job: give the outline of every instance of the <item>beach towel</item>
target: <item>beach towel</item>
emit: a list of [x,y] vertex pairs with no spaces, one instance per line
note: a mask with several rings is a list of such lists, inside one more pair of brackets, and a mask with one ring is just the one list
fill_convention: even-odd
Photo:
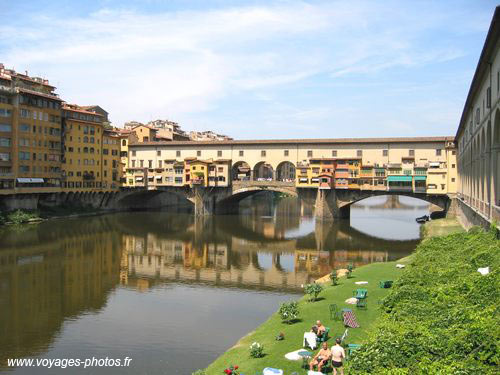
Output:
[[358,285],[368,284],[368,281],[359,281],[357,282],[354,283]]
[[313,332],[305,332],[304,335],[303,342],[303,346],[307,346],[314,350],[316,348],[317,344],[317,335]]
[[307,374],[308,375],[325,375],[321,372],[309,370]]
[[405,265],[401,264],[396,264],[396,267],[399,268],[405,268]]
[[351,328],[356,328],[360,327],[357,321],[353,311],[347,311],[343,313],[344,325]]
[[265,368],[263,371],[263,375],[283,375],[283,370],[279,369],[271,368]]
[[307,350],[301,348],[301,349],[288,353],[285,356],[286,359],[291,360],[300,360],[303,358],[298,354],[302,352],[307,352]]

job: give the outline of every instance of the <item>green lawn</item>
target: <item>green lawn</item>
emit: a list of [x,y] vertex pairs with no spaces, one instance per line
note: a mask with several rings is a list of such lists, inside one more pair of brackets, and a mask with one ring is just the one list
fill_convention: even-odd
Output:
[[[380,280],[396,280],[403,271],[395,267],[396,263],[408,264],[412,256],[395,262],[377,263],[364,266],[354,270],[353,277],[349,279],[341,278],[338,286],[325,285],[326,289],[318,296],[321,300],[314,302],[308,302],[308,295],[300,300],[300,321],[290,325],[281,322],[280,317],[275,313],[255,331],[242,338],[236,345],[221,356],[206,369],[206,375],[221,375],[224,369],[232,365],[238,365],[242,373],[246,375],[260,374],[265,367],[271,367],[283,369],[285,374],[288,375],[295,371],[300,375],[305,374],[306,370],[301,370],[301,361],[289,361],[283,357],[287,353],[302,348],[303,333],[310,330],[311,326],[319,319],[330,329],[330,336],[341,335],[345,329],[342,322],[330,320],[329,309],[329,304],[336,304],[340,308],[348,307],[352,308],[361,327],[354,329],[350,329],[346,343],[361,343],[366,336],[368,330],[373,329],[373,324],[380,314],[378,301],[388,294],[390,289],[381,289],[378,284]],[[368,288],[368,310],[360,310],[343,302],[348,298],[352,297],[352,292],[357,288]],[[264,345],[265,357],[257,359],[249,357],[249,345],[255,341]],[[275,337],[281,332],[285,333],[285,340],[276,342]],[[355,281],[369,281],[367,285],[356,286]],[[329,339],[329,345],[333,344],[333,339]]]

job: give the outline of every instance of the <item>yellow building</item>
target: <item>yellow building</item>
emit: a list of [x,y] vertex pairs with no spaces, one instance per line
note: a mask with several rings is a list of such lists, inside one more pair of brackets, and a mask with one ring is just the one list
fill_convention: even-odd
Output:
[[105,129],[103,134],[102,147],[102,186],[104,190],[115,190],[119,189],[123,172],[121,164],[121,158],[120,154],[121,148],[120,144],[121,140],[120,135],[114,131]]
[[11,69],[7,69],[0,63],[0,194],[26,193],[33,192],[56,192],[61,190],[61,156],[62,152],[61,139],[61,101],[55,93],[55,87],[50,85],[47,80],[18,73]]
[[184,166],[184,180],[186,185],[195,186],[200,186],[204,187],[208,186],[208,176],[210,161],[194,159],[185,159]]
[[106,132],[103,125],[105,118],[101,114],[87,110],[80,106],[71,104],[63,104],[64,150],[63,170],[65,178],[64,185],[64,191],[109,191],[119,189],[120,174],[120,149],[119,136],[114,132]]

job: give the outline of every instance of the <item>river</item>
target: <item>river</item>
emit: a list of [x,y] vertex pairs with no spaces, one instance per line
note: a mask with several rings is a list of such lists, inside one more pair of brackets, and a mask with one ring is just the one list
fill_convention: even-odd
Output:
[[[411,253],[420,240],[419,227],[414,218],[428,213],[429,207],[421,201],[403,197],[396,201],[382,197],[368,199],[352,207],[350,220],[327,225],[315,222],[312,207],[293,198],[279,198],[263,195],[243,200],[238,216],[219,216],[197,221],[189,213],[149,212],[129,212],[74,219],[60,219],[0,231],[0,371],[12,374],[148,374],[189,375],[195,370],[206,366],[243,336],[268,318],[282,302],[302,296],[301,286],[349,263],[359,266],[373,262],[396,260]],[[120,367],[74,367],[65,369],[41,367],[7,367],[7,359],[14,358],[95,360],[107,358],[111,360],[131,358],[130,365]]]

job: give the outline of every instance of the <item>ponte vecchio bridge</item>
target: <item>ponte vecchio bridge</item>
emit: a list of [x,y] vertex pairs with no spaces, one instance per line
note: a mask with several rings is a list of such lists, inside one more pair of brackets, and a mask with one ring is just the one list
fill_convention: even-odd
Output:
[[402,195],[415,197],[437,205],[446,211],[456,191],[456,151],[453,137],[420,137],[412,138],[321,139],[200,142],[150,142],[129,144],[126,160],[124,189],[112,200],[117,204],[133,204],[139,206],[152,197],[166,192],[185,198],[194,203],[196,215],[230,212],[241,199],[261,191],[273,191],[316,201],[316,217],[327,220],[348,217],[350,204],[366,198],[379,195]]

